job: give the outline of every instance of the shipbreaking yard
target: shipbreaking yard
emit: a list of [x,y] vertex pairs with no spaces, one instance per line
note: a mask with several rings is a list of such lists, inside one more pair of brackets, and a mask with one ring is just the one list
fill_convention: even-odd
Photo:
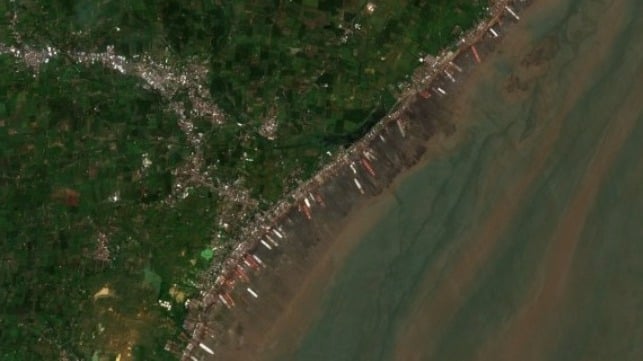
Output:
[[[462,38],[455,51],[445,51],[435,58],[428,56],[420,61],[425,65],[413,75],[414,85],[400,100],[392,112],[378,123],[364,138],[336,157],[312,179],[301,186],[270,212],[257,220],[254,227],[249,227],[235,251],[222,267],[216,269],[216,280],[210,289],[202,290],[200,298],[190,299],[181,342],[168,342],[165,349],[174,353],[183,361],[226,360],[224,349],[235,349],[254,346],[245,342],[245,334],[266,331],[287,307],[287,303],[297,292],[297,285],[303,280],[306,269],[316,262],[316,252],[322,243],[333,240],[350,211],[358,204],[384,191],[401,171],[417,163],[425,152],[426,141],[440,132],[447,136],[455,132],[455,126],[444,121],[442,115],[451,112],[443,104],[445,99],[457,95],[460,79],[485,58],[510,28],[509,24],[519,21],[518,14],[530,1],[497,1],[489,10],[489,18]],[[180,343],[188,343],[183,350]]]

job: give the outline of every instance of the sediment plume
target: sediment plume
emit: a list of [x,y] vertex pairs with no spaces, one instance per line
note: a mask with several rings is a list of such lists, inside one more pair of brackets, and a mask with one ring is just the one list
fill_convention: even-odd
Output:
[[[299,288],[310,268],[321,262],[332,262],[331,256],[326,253],[327,243],[334,242],[354,208],[368,204],[369,200],[385,191],[402,171],[416,164],[426,152],[427,140],[437,136],[448,137],[454,133],[456,125],[443,121],[451,111],[444,103],[447,98],[456,96],[460,83],[457,78],[464,76],[491,51],[509,25],[519,20],[518,13],[530,2],[505,0],[495,2],[489,10],[489,16],[457,43],[455,50],[445,50],[436,57],[427,57],[422,68],[418,69],[413,76],[414,84],[403,95],[392,110],[362,138],[279,203],[269,212],[258,217],[240,238],[240,242],[229,258],[216,270],[213,284],[201,292],[201,298],[189,300],[189,312],[184,324],[185,331],[192,337],[181,356],[183,360],[253,359],[253,353],[268,348],[266,344],[247,344],[248,340],[256,340],[260,333],[273,329],[280,315],[289,312],[288,300],[301,294]],[[212,350],[211,354],[200,345]]]

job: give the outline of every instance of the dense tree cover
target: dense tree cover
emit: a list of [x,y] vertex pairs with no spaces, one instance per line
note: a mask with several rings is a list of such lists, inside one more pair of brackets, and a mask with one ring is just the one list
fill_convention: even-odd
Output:
[[[469,27],[483,12],[483,2],[467,0],[395,1],[378,1],[372,13],[367,10],[365,1],[253,1],[225,2],[218,13],[217,24],[223,24],[213,38],[211,82],[211,90],[220,105],[234,121],[257,130],[265,120],[274,117],[279,123],[278,140],[269,143],[255,133],[245,139],[238,152],[247,152],[251,158],[257,158],[270,165],[269,174],[278,174],[287,180],[293,168],[303,170],[302,177],[309,176],[318,166],[319,159],[327,151],[348,145],[360,137],[393,106],[399,94],[399,88],[418,65],[419,56],[437,52],[457,38],[463,28]],[[265,179],[264,168],[241,164],[254,190],[263,190],[259,194],[273,200],[281,194],[285,185],[272,190],[269,183],[251,181]]]
[[[0,56],[0,211],[0,290],[0,342],[3,356],[10,360],[33,359],[33,353],[55,351],[59,346],[82,353],[88,351],[78,343],[90,343],[94,337],[100,337],[97,326],[104,317],[105,307],[110,307],[124,319],[136,319],[138,313],[147,312],[153,315],[161,311],[155,305],[160,291],[151,289],[143,282],[145,266],[152,269],[162,278],[164,291],[190,274],[188,256],[192,256],[208,242],[216,199],[206,191],[197,191],[173,208],[165,207],[161,201],[169,195],[173,178],[171,170],[183,160],[187,147],[174,115],[165,111],[165,103],[159,96],[142,89],[139,79],[119,76],[98,66],[79,66],[60,60],[48,63],[35,78],[30,70],[19,67],[9,56]],[[109,299],[94,301],[93,294],[107,284],[124,302],[115,302]],[[107,240],[110,253],[105,262],[99,259],[101,234]],[[174,325],[166,322],[161,339],[174,333]],[[145,153],[152,164],[144,169],[142,162]]]
[[[177,126],[175,113],[167,111],[168,100],[142,87],[141,80],[96,66],[73,64],[64,54],[41,68],[37,76],[7,56],[0,56],[0,329],[1,360],[57,359],[61,350],[86,359],[105,349],[113,356],[134,342],[133,355],[151,360],[169,356],[161,351],[165,338],[176,333],[184,310],[178,301],[170,313],[157,306],[158,298],[167,299],[173,285],[190,294],[196,273],[207,265],[198,255],[217,232],[221,200],[209,189],[198,188],[170,208],[164,203],[175,180],[172,171],[193,151]],[[203,133],[206,167],[215,181],[248,189],[263,209],[312,173],[328,158],[323,153],[347,146],[366,132],[394,103],[400,88],[418,64],[418,58],[448,45],[483,13],[484,0],[437,0],[379,1],[372,15],[365,10],[366,1],[338,0],[268,0],[218,1],[210,0],[114,1],[27,0],[0,3],[0,42],[38,47],[53,46],[63,51],[102,51],[113,44],[115,52],[134,59],[144,53],[177,69],[195,61],[210,64],[209,90],[228,118],[224,126],[194,118],[197,133]],[[271,117],[278,123],[276,140],[265,139],[258,130]],[[107,239],[110,261],[100,261],[100,244]],[[229,245],[244,220],[239,219],[224,239]],[[103,286],[115,292],[115,297],[93,298]],[[9,29],[13,22],[19,38]],[[152,165],[143,167],[145,157]]]
[[[200,127],[206,135],[210,160],[229,170],[219,174],[223,180],[233,182],[242,174],[247,186],[266,206],[296,184],[296,179],[305,178],[317,169],[325,152],[346,146],[362,135],[393,105],[401,87],[417,65],[420,56],[437,51],[450,43],[482,14],[486,0],[443,0],[379,1],[371,14],[366,9],[366,1],[332,0],[276,0],[214,1],[210,0],[107,1],[26,0],[13,5],[24,15],[18,23],[24,41],[31,44],[52,44],[62,49],[79,49],[101,51],[113,44],[117,53],[131,56],[145,52],[178,64],[183,64],[194,58],[210,61],[210,90],[231,121],[226,129],[212,128],[207,122]],[[279,125],[277,141],[268,141],[257,133],[263,121],[274,117]],[[265,182],[268,173],[292,182]],[[230,142],[231,137],[242,142]]]

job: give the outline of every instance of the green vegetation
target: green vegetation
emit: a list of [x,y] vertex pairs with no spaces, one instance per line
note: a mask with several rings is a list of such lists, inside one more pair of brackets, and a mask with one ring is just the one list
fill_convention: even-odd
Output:
[[[138,312],[150,313],[139,317],[162,319],[166,317],[155,305],[162,281],[188,279],[189,263],[180,253],[190,255],[200,249],[208,238],[211,226],[207,214],[217,203],[206,194],[195,193],[173,208],[166,207],[160,202],[169,194],[172,181],[170,170],[184,159],[185,141],[173,115],[163,111],[165,105],[160,97],[141,88],[138,79],[119,76],[98,66],[88,67],[55,61],[42,68],[37,78],[27,69],[17,67],[9,56],[0,56],[0,110],[0,192],[3,205],[0,209],[1,268],[0,333],[3,352],[0,360],[29,360],[33,353],[50,352],[58,346],[83,354],[84,348],[100,336],[95,325],[111,317],[104,309],[111,307],[114,314],[133,320]],[[93,294],[107,285],[117,296],[94,301]],[[111,261],[100,261],[100,237],[108,242]],[[164,335],[174,333],[174,324],[164,322]],[[143,154],[148,154],[151,165],[144,169],[142,162]],[[120,199],[116,202],[110,201],[115,195]]]
[[[317,167],[322,154],[347,145],[358,139],[393,106],[399,94],[399,88],[418,65],[418,58],[429,53],[434,54],[454,40],[461,30],[469,26],[483,13],[483,3],[469,0],[449,1],[411,1],[403,5],[396,1],[380,2],[372,15],[367,12],[362,1],[303,1],[304,5],[319,5],[314,8],[287,1],[256,1],[232,2],[221,10],[219,23],[225,24],[213,39],[214,48],[212,57],[211,92],[232,120],[256,131],[267,118],[275,117],[279,125],[277,141],[271,142],[252,131],[231,153],[230,144],[214,140],[207,142],[213,149],[212,154],[220,160],[222,151],[232,155],[232,161],[244,152],[268,167],[259,167],[254,164],[231,163],[230,168],[244,172],[250,189],[271,201],[278,199],[288,185],[265,181],[270,174],[280,179],[290,179],[294,168],[303,171],[298,177],[308,177]],[[230,138],[209,131],[212,137]]]
[[[214,235],[222,233],[221,244],[229,248],[249,214],[235,216],[236,207],[209,188],[195,186],[186,198],[170,205],[166,202],[175,181],[174,171],[193,152],[168,105],[169,100],[143,86],[142,80],[94,65],[75,64],[63,54],[41,67],[37,75],[9,55],[0,55],[0,356],[0,360],[59,359],[63,351],[71,357],[109,359],[120,353],[124,359],[172,359],[161,346],[178,331],[185,309],[179,295],[193,293],[197,276],[210,262],[224,256],[224,250],[210,251],[208,247]],[[18,44],[9,28],[14,10],[18,15],[16,29],[23,44],[38,47],[52,46],[65,51],[101,51],[113,44],[116,53],[132,57],[145,53],[178,70],[195,60],[210,62],[210,91],[228,118],[224,125],[215,125],[204,119],[194,119],[197,132],[203,133],[204,168],[216,182],[247,190],[263,210],[325,162],[324,153],[346,146],[358,138],[393,105],[399,90],[423,54],[438,52],[481,15],[484,3],[473,0],[382,1],[370,16],[361,1],[133,1],[65,1],[29,0],[0,4],[0,44]],[[258,132],[265,120],[273,117],[278,123],[275,140],[268,140]],[[217,226],[223,214],[237,217],[226,231]],[[158,306],[158,299],[172,301],[171,312]]]

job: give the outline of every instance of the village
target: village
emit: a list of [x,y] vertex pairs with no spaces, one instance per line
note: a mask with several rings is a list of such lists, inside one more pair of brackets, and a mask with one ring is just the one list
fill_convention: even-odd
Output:
[[[268,212],[257,217],[252,226],[246,229],[233,253],[222,265],[215,265],[208,274],[209,286],[201,292],[201,297],[188,300],[189,313],[184,325],[185,332],[179,341],[168,341],[166,350],[175,354],[183,361],[217,360],[217,347],[226,332],[218,313],[233,312],[241,305],[248,305],[262,297],[262,291],[254,283],[261,282],[260,277],[291,247],[301,247],[300,242],[318,242],[318,237],[311,241],[304,241],[314,230],[306,230],[306,225],[322,217],[324,222],[339,221],[360,198],[378,194],[387,186],[399,171],[417,161],[422,152],[421,143],[439,131],[449,132],[449,127],[426,120],[421,116],[439,108],[440,99],[450,94],[460,76],[464,76],[469,69],[483,61],[485,54],[491,51],[494,42],[510,29],[509,25],[520,20],[518,13],[530,2],[518,0],[503,0],[492,3],[488,18],[460,39],[455,49],[446,49],[434,57],[429,55],[419,60],[423,64],[413,76],[414,82],[404,93],[390,113],[375,126],[359,141],[343,152],[334,155],[335,159]],[[416,119],[426,123],[417,125]],[[180,344],[187,344],[183,350]]]

